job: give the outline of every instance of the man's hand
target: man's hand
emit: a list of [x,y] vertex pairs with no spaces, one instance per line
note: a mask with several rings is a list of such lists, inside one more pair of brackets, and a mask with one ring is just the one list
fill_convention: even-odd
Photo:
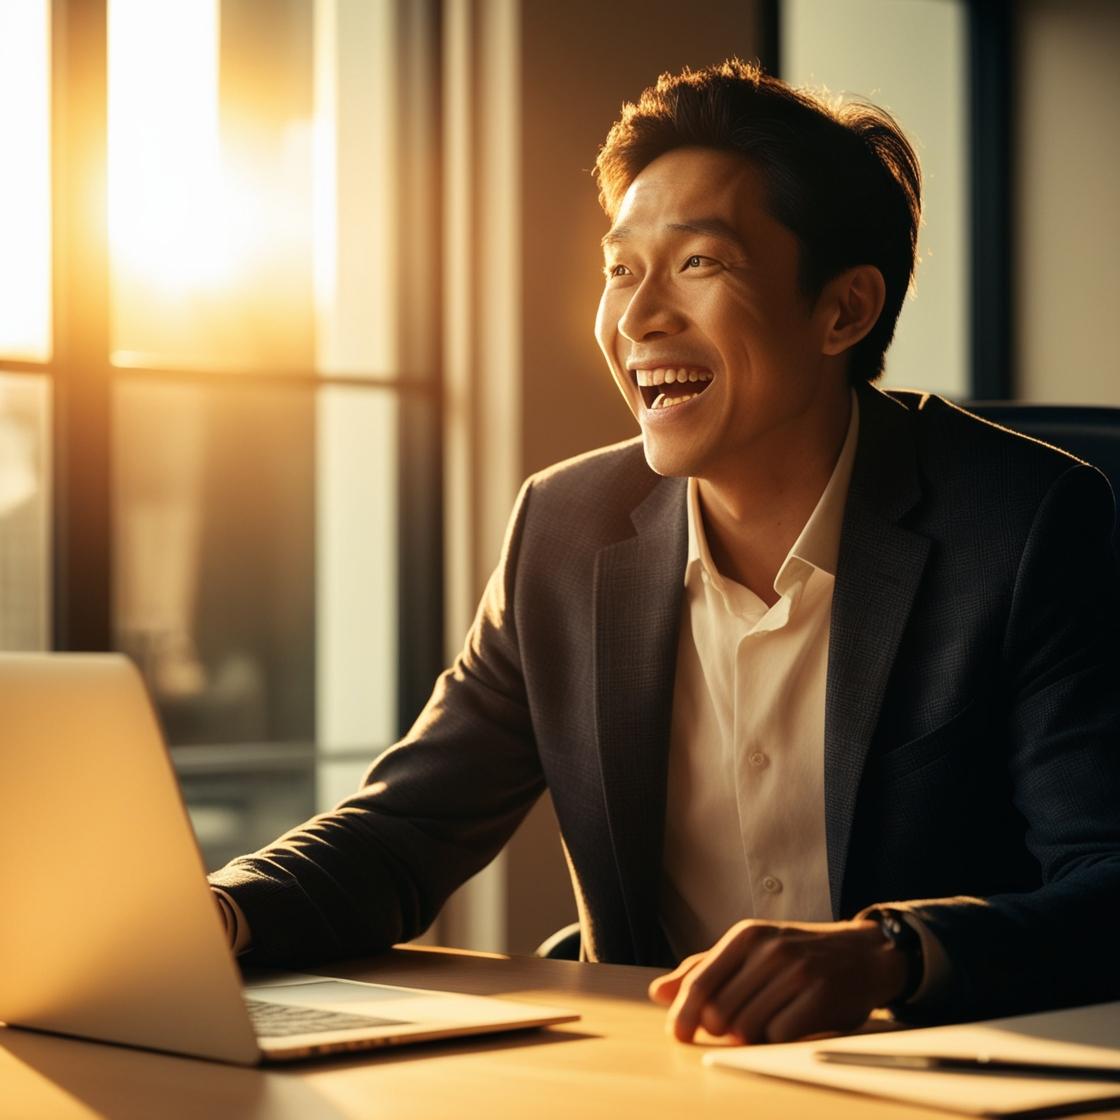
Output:
[[648,992],[655,1002],[669,1006],[669,1026],[677,1039],[690,1042],[700,1026],[713,1036],[729,1036],[741,1043],[783,1042],[822,1032],[851,1030],[859,1026],[873,1009],[888,1004],[904,991],[907,969],[905,956],[889,946],[876,923],[866,920],[824,923],[746,921],[739,922],[709,951],[688,957],[672,972],[653,981]]

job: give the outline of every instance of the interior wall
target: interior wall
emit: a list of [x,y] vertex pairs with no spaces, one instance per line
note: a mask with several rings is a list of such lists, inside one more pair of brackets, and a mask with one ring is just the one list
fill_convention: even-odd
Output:
[[1117,206],[1120,178],[1120,5],[1112,0],[1022,0],[1017,13],[1016,257],[1017,397],[1028,401],[1120,405],[1120,353],[1112,333],[1120,291],[1120,210]]
[[[607,228],[590,172],[599,147],[625,99],[633,99],[663,71],[708,65],[736,53],[747,59],[757,58],[760,40],[758,4],[751,0],[699,0],[685,7],[676,0],[573,0],[555,5],[524,0],[521,6],[521,273],[522,301],[521,464],[525,475],[574,454],[638,434],[638,427],[621,400],[593,338],[593,325],[602,282],[599,240]],[[508,950],[529,951],[557,927],[575,919],[575,908],[551,808],[546,801],[531,814],[509,848],[507,859]]]
[[677,0],[569,0],[561,5],[527,1],[522,4],[522,275],[524,388],[522,402],[522,455],[526,473],[581,451],[637,434],[638,428],[623,404],[593,338],[594,317],[602,284],[600,239],[608,227],[590,174],[598,149],[624,100],[634,98],[663,71],[716,63],[734,52],[751,60],[759,50],[757,3],[738,0],[710,0],[683,5]]

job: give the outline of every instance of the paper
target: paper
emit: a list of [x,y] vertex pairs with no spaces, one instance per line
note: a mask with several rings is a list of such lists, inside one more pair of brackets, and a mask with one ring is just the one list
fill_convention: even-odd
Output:
[[974,1023],[799,1043],[721,1049],[704,1056],[707,1064],[975,1115],[998,1117],[1046,1116],[1120,1105],[1120,1083],[989,1073],[928,1072],[839,1065],[820,1061],[814,1055],[819,1050],[886,1052],[1017,1060],[1075,1064],[1120,1069],[1120,1002]]

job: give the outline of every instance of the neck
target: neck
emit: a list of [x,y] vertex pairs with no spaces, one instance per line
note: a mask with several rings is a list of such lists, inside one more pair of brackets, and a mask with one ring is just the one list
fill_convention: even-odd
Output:
[[778,599],[772,585],[779,569],[823,493],[843,447],[851,415],[850,396],[846,388],[843,407],[826,410],[798,425],[798,431],[773,432],[774,438],[760,442],[726,470],[712,472],[698,480],[701,510],[712,559],[723,576],[743,584],[770,606]]

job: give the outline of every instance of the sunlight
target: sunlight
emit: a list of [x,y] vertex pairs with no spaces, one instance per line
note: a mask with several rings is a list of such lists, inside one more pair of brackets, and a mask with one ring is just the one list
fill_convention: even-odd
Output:
[[51,174],[49,140],[50,132],[50,29],[48,0],[24,0],[20,3],[0,3],[0,151],[3,155],[3,169],[0,173],[0,342],[0,353],[4,358],[47,362],[51,353]]
[[222,176],[218,89],[218,0],[196,0],[188,5],[168,0],[114,0],[109,4],[108,167],[110,247],[114,288],[141,286],[167,296],[186,296],[202,288],[218,288],[230,282],[232,265],[225,226],[230,217]]

